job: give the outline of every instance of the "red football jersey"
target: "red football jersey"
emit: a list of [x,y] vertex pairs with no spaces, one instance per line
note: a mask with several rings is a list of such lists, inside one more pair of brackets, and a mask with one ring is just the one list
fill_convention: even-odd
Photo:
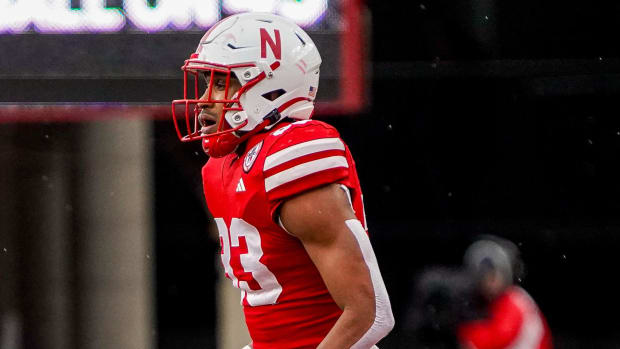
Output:
[[522,288],[514,286],[510,288],[490,305],[490,317],[486,320],[469,322],[459,329],[459,335],[461,343],[466,343],[475,349],[552,349],[551,334],[545,319],[532,298]]
[[222,262],[227,276],[241,291],[241,302],[244,307],[245,318],[255,349],[272,348],[316,348],[332,327],[342,312],[330,295],[318,271],[299,240],[285,231],[279,224],[278,208],[288,197],[331,183],[339,183],[349,188],[352,205],[358,218],[366,228],[361,191],[354,162],[349,150],[333,127],[315,120],[282,122],[269,131],[256,134],[248,140],[243,155],[234,153],[222,158],[211,158],[202,169],[205,198],[219,230]]

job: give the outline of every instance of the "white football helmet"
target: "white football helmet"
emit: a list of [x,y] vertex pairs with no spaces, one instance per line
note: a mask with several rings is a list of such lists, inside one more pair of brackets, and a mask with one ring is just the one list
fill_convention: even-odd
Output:
[[464,255],[464,265],[472,274],[478,277],[482,277],[491,270],[498,271],[504,278],[506,283],[520,282],[525,273],[525,267],[518,248],[514,243],[506,239],[491,235],[482,235],[479,239],[470,245],[467,249]]
[[[196,50],[183,66],[185,87],[184,98],[172,101],[172,113],[178,136],[183,141],[202,140],[204,150],[211,157],[222,157],[234,151],[238,145],[257,132],[271,127],[284,118],[307,119],[313,115],[314,101],[318,87],[321,58],[316,46],[304,30],[288,19],[269,13],[243,13],[228,17],[215,24],[202,38]],[[205,93],[206,99],[200,99],[203,91],[199,91],[199,81],[201,73],[220,73],[226,75],[225,97],[229,95],[228,91],[231,75],[239,81],[241,88],[231,99],[217,100],[211,98],[211,83]],[[220,103],[224,105],[216,133],[204,134],[200,132],[198,103]],[[179,122],[183,117],[177,117],[177,109],[184,109],[184,122]],[[191,78],[195,81],[192,87]],[[194,98],[189,97],[193,92]]]

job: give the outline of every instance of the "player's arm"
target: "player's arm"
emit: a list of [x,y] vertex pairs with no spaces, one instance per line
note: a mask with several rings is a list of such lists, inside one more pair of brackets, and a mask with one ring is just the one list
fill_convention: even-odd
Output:
[[332,297],[343,312],[341,316],[318,348],[322,349],[335,348],[370,348],[392,329],[394,322],[388,297],[367,234],[353,213],[346,193],[336,183],[308,191],[287,200],[281,205],[280,216],[282,223],[289,233],[299,238],[321,275]]

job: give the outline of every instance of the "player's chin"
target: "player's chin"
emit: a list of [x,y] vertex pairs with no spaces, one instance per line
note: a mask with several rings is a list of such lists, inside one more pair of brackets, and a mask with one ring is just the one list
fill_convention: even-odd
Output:
[[206,136],[215,133],[217,130],[217,125],[215,124],[208,126],[203,126],[200,131],[203,136]]

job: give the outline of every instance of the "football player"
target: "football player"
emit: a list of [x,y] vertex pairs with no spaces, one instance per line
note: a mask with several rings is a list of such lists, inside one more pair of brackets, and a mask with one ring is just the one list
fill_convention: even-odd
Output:
[[523,264],[517,246],[511,241],[494,236],[485,236],[472,244],[465,253],[464,262],[465,266],[476,282],[481,295],[488,301],[488,317],[481,320],[476,320],[464,323],[460,326],[458,336],[463,349],[495,349],[512,348],[535,349],[552,349],[553,345],[550,331],[546,319],[534,301],[524,289],[513,283],[522,277]]
[[222,264],[226,275],[241,292],[241,301],[253,348],[371,348],[393,328],[394,321],[388,296],[367,232],[360,185],[351,153],[334,127],[311,119],[319,80],[321,58],[313,41],[299,26],[280,16],[264,13],[245,13],[228,17],[214,25],[202,38],[197,49],[183,65],[186,85],[184,99],[173,101],[173,115],[177,132],[182,141],[200,140],[210,158],[202,170],[204,194],[219,231]]

